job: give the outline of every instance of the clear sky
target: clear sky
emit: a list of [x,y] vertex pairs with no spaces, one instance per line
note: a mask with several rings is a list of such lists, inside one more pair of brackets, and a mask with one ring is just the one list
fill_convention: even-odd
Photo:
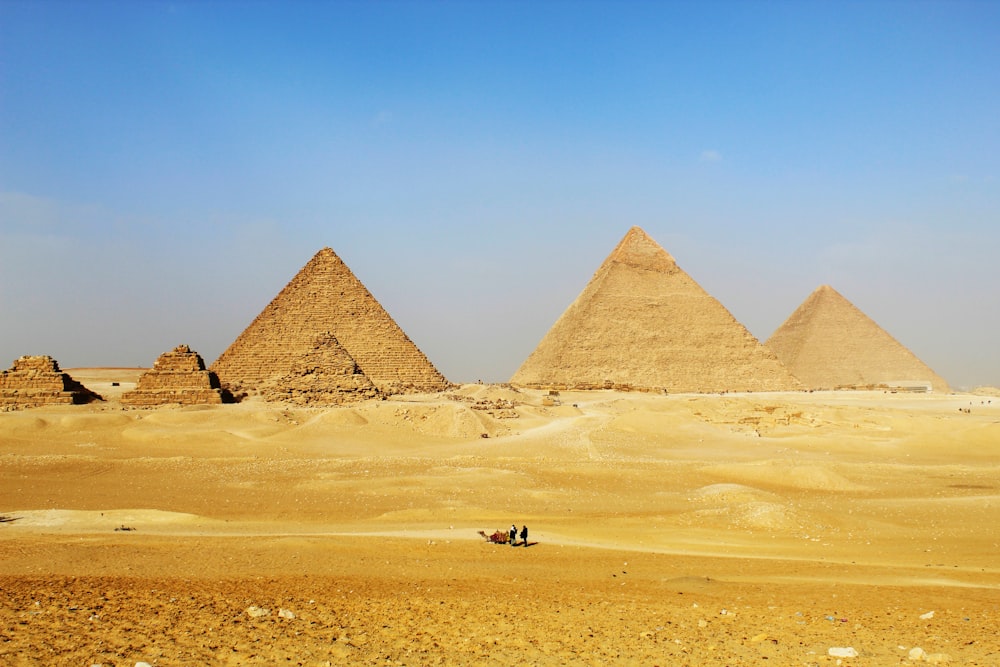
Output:
[[1000,386],[1000,3],[994,2],[242,2],[0,2],[0,368],[24,354],[50,354],[64,366],[150,366],[159,354],[185,342],[212,363],[320,247],[333,248],[437,367],[452,381],[507,381],[632,225],[641,226],[763,342],[817,286],[829,283],[956,387]]

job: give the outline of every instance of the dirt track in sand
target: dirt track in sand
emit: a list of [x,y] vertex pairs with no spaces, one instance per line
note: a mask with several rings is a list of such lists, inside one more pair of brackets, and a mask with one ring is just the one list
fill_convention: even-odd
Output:
[[[77,377],[110,399],[107,403],[0,414],[0,515],[17,520],[0,524],[0,663],[18,665],[351,664],[763,664],[917,664],[925,662],[999,665],[1000,572],[994,559],[1000,544],[1000,409],[988,397],[866,394],[767,394],[740,396],[649,396],[603,392],[563,394],[561,406],[542,407],[541,394],[470,385],[446,396],[422,396],[332,410],[291,409],[267,404],[124,411],[115,405],[112,376],[127,390],[129,377],[110,369]],[[531,549],[489,545],[476,535],[513,522],[531,526]],[[513,398],[520,418],[496,419],[470,405],[481,398]],[[830,656],[830,648],[854,648],[858,657]],[[246,611],[255,605],[271,612],[256,619]]]

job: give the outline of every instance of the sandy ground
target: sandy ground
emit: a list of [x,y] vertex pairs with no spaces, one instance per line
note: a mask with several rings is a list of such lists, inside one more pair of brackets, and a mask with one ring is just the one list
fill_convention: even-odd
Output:
[[[0,610],[0,665],[423,665],[428,664],[659,665],[868,665],[933,664],[1000,665],[1000,399],[985,395],[916,395],[848,392],[709,396],[563,392],[560,405],[543,406],[543,393],[472,384],[441,395],[406,397],[333,409],[303,409],[252,401],[232,406],[125,410],[115,399],[135,383],[139,369],[72,369],[70,374],[108,399],[105,403],[0,413]],[[505,529],[513,522],[530,527],[529,547],[488,544],[476,532]],[[495,418],[475,401],[513,400],[518,418]]]

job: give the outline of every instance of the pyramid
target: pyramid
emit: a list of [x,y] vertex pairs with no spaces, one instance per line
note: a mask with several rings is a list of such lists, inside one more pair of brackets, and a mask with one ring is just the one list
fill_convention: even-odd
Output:
[[12,410],[62,404],[82,404],[103,400],[101,396],[90,390],[61,370],[56,360],[47,355],[19,357],[7,371],[0,371],[0,411]]
[[223,386],[236,393],[258,393],[266,384],[273,393],[276,380],[290,374],[295,377],[305,355],[315,355],[317,339],[328,334],[336,338],[337,344],[323,347],[331,354],[338,355],[341,347],[356,364],[358,370],[383,394],[438,391],[448,387],[448,382],[406,335],[333,250],[325,247],[315,255],[209,368],[218,375]]
[[769,338],[766,345],[807,388],[816,389],[930,386],[934,391],[948,391],[947,383],[881,327],[830,286],[824,285],[816,289]]
[[290,402],[300,405],[338,405],[346,402],[363,400],[378,397],[378,391],[369,378],[360,372],[355,361],[332,334],[325,333],[316,337],[312,349],[306,351],[295,359],[289,372],[263,384],[260,392],[266,400]]
[[570,305],[511,379],[511,384],[537,388],[613,388],[678,392],[777,391],[801,389],[800,385],[771,353],[717,301],[684,272],[670,255],[637,226],[631,229],[600,267],[575,301]]
[[161,354],[154,363],[153,367],[140,376],[135,389],[123,393],[120,399],[122,404],[137,407],[144,407],[171,404],[194,405],[223,403],[226,397],[215,374],[205,369],[204,362],[201,356],[186,345],[179,345],[171,351]]

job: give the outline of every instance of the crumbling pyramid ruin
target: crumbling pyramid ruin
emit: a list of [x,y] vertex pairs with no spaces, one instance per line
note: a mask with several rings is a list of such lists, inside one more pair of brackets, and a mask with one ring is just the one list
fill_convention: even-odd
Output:
[[[209,368],[218,374],[223,386],[238,394],[266,393],[271,396],[292,394],[314,380],[305,376],[309,367],[332,369],[342,362],[341,352],[345,352],[381,394],[441,391],[450,384],[407,336],[340,258],[328,247],[317,253]],[[317,359],[324,353],[331,356],[326,366]],[[359,386],[359,397],[367,396],[368,389]],[[338,343],[322,342],[327,334]],[[338,373],[323,372],[327,378]],[[345,399],[342,391],[336,390],[336,394]],[[315,398],[322,393],[312,392]]]
[[193,351],[186,345],[180,345],[173,350],[160,355],[152,368],[141,375],[134,390],[123,393],[120,399],[122,404],[135,407],[144,407],[171,404],[191,405],[202,404],[219,404],[224,402],[224,394],[219,381],[215,374],[205,368],[204,361],[198,353]]
[[288,402],[300,405],[337,405],[348,402],[379,397],[379,392],[369,378],[360,371],[355,361],[340,344],[336,337],[328,332],[316,337],[311,350],[305,352],[294,360],[288,373],[265,382],[259,392],[266,400]]
[[670,255],[638,227],[633,227],[599,268],[577,299],[570,305],[511,379],[511,384],[534,388],[565,389],[608,388],[678,392],[775,391],[801,389],[801,385],[764,346],[717,301],[684,272]]
[[9,370],[0,372],[0,410],[11,410],[59,404],[82,404],[97,400],[102,400],[100,396],[85,387],[59,368],[58,363],[50,356],[23,356],[17,359]]
[[770,337],[766,344],[798,379],[811,390],[849,388],[857,389],[891,387],[904,389],[929,388],[935,391],[949,391],[947,383],[912,353],[849,301],[830,286],[824,285],[817,288]]

